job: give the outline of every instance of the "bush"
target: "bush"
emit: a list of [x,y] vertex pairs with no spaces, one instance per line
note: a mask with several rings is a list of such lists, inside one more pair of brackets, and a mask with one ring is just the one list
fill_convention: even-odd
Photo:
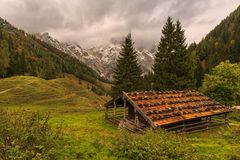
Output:
[[212,72],[204,77],[203,84],[200,90],[207,95],[216,100],[227,105],[232,105],[239,104],[240,102],[240,69],[239,65],[235,64],[232,64],[228,61],[224,62],[222,62],[212,70]]
[[115,149],[114,149],[113,153],[116,153],[116,156],[120,158],[123,157],[128,159],[139,160],[147,160],[145,159],[152,160],[185,160],[191,159],[193,160],[197,158],[196,155],[195,151],[191,145],[182,137],[179,135],[163,131],[164,130],[160,130],[156,132],[149,131],[145,134],[142,135],[130,134],[125,133],[117,142],[115,145]]
[[43,116],[38,113],[28,113],[24,111],[16,112],[11,112],[4,110],[0,110],[0,159],[24,159],[28,160],[33,159],[49,159],[53,160],[57,158],[56,146],[58,145],[58,141],[60,137],[60,132],[55,131],[50,127],[49,123],[49,116]]

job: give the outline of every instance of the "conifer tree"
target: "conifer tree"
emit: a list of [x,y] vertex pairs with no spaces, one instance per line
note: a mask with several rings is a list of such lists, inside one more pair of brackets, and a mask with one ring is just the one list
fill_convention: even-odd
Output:
[[179,90],[191,88],[194,86],[194,75],[195,67],[194,58],[192,54],[187,51],[187,47],[186,40],[184,36],[184,32],[179,21],[175,24],[170,16],[163,28],[162,32],[162,36],[159,43],[155,60],[155,63],[153,67],[154,75],[153,81],[155,90]]
[[137,59],[137,54],[133,46],[132,37],[131,39],[131,34],[128,34],[124,41],[122,45],[122,50],[121,48],[120,54],[118,58],[116,67],[114,71],[114,75],[113,77],[114,79],[112,89],[112,95],[114,96],[118,95],[123,91],[129,92],[130,91],[139,91],[141,88],[142,71]]
[[5,77],[7,73],[7,68],[9,67],[10,57],[9,48],[7,42],[3,40],[1,40],[0,43],[0,77]]

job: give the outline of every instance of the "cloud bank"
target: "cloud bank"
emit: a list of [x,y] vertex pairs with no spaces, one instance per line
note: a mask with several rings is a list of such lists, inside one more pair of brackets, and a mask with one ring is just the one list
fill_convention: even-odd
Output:
[[70,41],[79,43],[82,47],[89,47],[99,45],[105,45],[111,41],[120,39],[130,32],[132,32],[136,46],[149,47],[157,44],[161,35],[161,30],[168,16],[172,16],[174,20],[180,19],[186,32],[187,41],[190,43],[194,41],[198,42],[200,40],[224,18],[231,12],[239,6],[240,0],[130,0],[46,0],[0,0],[0,17],[6,19],[11,23],[31,33],[37,33],[48,32],[53,36],[61,41]]

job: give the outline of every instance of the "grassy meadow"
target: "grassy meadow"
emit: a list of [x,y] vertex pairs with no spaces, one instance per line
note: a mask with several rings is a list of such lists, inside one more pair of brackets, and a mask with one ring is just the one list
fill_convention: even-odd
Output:
[[[78,79],[68,74],[65,78],[60,78],[52,80],[46,80],[39,78],[27,76],[20,76],[8,78],[0,80],[0,104],[1,108],[6,108],[11,111],[15,110],[24,110],[32,112],[39,112],[43,114],[50,114],[50,124],[57,129],[61,125],[64,136],[63,145],[59,150],[59,159],[86,159],[117,159],[111,152],[112,147],[112,142],[114,142],[115,138],[121,135],[121,131],[115,126],[109,123],[104,120],[104,103],[108,101],[111,98],[105,95],[101,96],[95,93],[91,90],[92,84]],[[229,127],[224,127],[197,133],[182,135],[187,138],[203,159],[236,159],[240,157],[240,144],[234,141],[230,141],[226,133],[229,129]],[[230,116],[230,128],[236,126],[240,125],[239,112],[235,112]],[[97,83],[107,90],[111,89],[109,84]]]

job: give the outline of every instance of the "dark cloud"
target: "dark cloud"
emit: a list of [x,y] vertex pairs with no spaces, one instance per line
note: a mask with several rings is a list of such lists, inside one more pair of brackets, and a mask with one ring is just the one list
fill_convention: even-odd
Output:
[[[64,20],[64,17],[62,13],[62,8],[61,8],[55,4],[50,1],[45,0],[41,1],[31,0],[13,1],[13,0],[6,1],[2,0],[2,5],[0,0],[0,13],[5,15],[7,16],[2,18],[7,18],[9,21],[22,28],[25,29],[30,32],[40,32],[53,28],[61,28],[63,24]],[[45,1],[47,3],[42,3]]]
[[55,37],[63,41],[75,41],[84,46],[100,45],[105,44],[111,41],[122,39],[127,33],[132,32],[137,46],[144,46],[150,47],[156,44],[161,35],[161,29],[168,16],[172,16],[175,20],[179,19],[185,28],[188,41],[198,41],[210,30],[222,19],[235,9],[240,2],[240,0],[40,0],[0,0],[0,16],[5,18],[18,27],[32,33],[41,32],[49,32]]
[[202,14],[209,9],[211,2],[210,0],[184,0],[180,1],[175,1],[171,7],[170,7],[169,11],[169,15],[170,15],[177,19],[184,20],[185,23],[183,24],[186,26],[191,25],[191,24],[194,20],[197,15]]

